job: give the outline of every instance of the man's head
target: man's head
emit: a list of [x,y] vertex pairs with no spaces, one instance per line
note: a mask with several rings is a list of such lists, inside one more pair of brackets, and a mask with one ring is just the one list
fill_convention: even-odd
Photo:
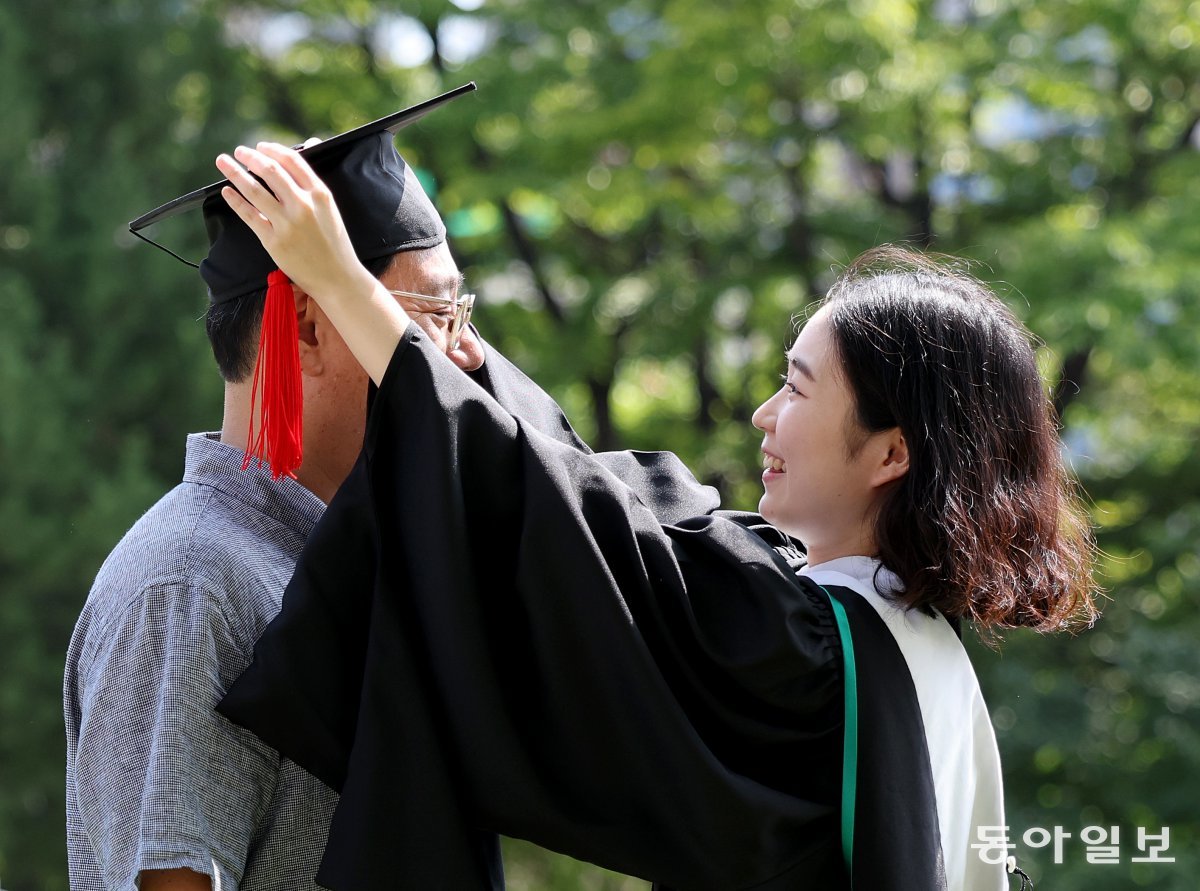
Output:
[[[368,377],[319,305],[300,289],[295,289],[298,346],[303,394],[303,460],[296,477],[326,501],[349,472],[361,445],[365,424]],[[462,277],[445,242],[431,248],[398,253],[364,264],[389,290],[409,292],[396,298],[419,327],[464,371],[474,371],[484,363],[483,345],[470,325],[461,330],[457,348],[452,348],[453,301],[463,295]],[[260,334],[265,288],[237,299],[209,306],[206,327],[215,358],[226,385],[224,440],[244,449],[250,417],[251,390]],[[414,295],[423,295],[433,299],[423,300]]]
[[[284,280],[252,231],[238,218],[218,192],[225,183],[216,183],[160,207],[129,224],[133,232],[174,214],[202,205],[210,249],[199,269],[211,296],[206,326],[226,388],[223,439],[247,447],[247,455],[269,456],[274,474],[291,473],[323,497],[331,495],[348,472],[362,438],[367,378],[314,300]],[[324,142],[310,141],[301,152],[331,190],[358,259],[391,290],[417,323],[464,370],[476,369],[483,361],[482,347],[470,328],[454,339],[452,329],[464,326],[467,308],[462,301],[462,279],[445,242],[446,228],[415,175],[393,146],[396,131],[448,100],[475,88],[470,84]],[[264,440],[264,419],[271,425]]]
[[[484,360],[481,344],[471,328],[460,325],[465,315],[463,280],[445,241],[445,227],[412,171],[393,147],[390,133],[385,132],[354,143],[340,160],[323,165],[322,174],[337,201],[360,262],[385,285],[424,331],[463,371],[475,370]],[[322,497],[331,496],[350,469],[362,441],[368,378],[317,303],[293,286],[293,294],[302,394],[303,463],[295,471],[299,480]],[[213,245],[201,269],[212,297],[206,325],[216,360],[227,385],[226,411],[250,425],[256,359],[259,355],[266,287],[239,294],[249,282],[263,281],[275,267],[254,236],[218,196],[205,205],[205,218]],[[225,436],[232,439],[227,417]]]

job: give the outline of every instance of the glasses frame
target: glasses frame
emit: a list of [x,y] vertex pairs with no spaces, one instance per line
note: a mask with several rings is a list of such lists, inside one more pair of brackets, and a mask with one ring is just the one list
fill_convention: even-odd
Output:
[[[457,295],[453,298],[436,297],[424,294],[399,290],[388,289],[388,293],[397,297],[402,297],[445,306],[450,306],[454,312],[449,331],[450,350],[455,350],[459,348],[462,333],[470,321],[476,296],[473,292]],[[434,311],[412,311],[411,315],[427,314]]]

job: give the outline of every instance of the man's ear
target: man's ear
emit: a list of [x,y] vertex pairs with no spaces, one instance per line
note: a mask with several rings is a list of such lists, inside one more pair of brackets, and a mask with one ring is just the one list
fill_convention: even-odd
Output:
[[909,471],[909,451],[906,440],[899,427],[878,434],[879,439],[873,446],[873,452],[878,458],[878,462],[872,473],[872,485],[878,487],[886,485],[903,477]]
[[323,366],[316,326],[316,302],[298,287],[293,286],[298,332],[298,348],[302,373],[311,376],[321,373]]

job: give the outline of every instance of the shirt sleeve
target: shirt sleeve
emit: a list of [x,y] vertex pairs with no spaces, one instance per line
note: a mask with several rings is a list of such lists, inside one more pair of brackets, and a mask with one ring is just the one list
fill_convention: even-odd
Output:
[[248,662],[244,647],[236,640],[218,600],[208,592],[183,585],[146,588],[97,633],[103,635],[90,665],[80,679],[80,724],[76,777],[81,821],[102,869],[106,889],[135,889],[140,870],[184,867],[211,877],[215,888],[236,889],[240,884],[255,830],[269,804],[278,775],[278,754],[213,710],[227,687]]

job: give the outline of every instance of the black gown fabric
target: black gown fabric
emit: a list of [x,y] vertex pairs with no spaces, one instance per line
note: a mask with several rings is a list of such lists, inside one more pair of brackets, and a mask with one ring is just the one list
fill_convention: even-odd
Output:
[[[342,793],[317,881],[338,891],[386,887],[494,891],[504,887],[496,833],[510,835],[681,891],[848,889],[839,840],[843,715],[842,651],[826,592],[794,573],[803,558],[790,541],[753,515],[715,512],[715,498],[672,456],[661,453],[594,455],[574,435],[551,400],[510,366],[497,362],[489,379],[473,382],[410,325],[372,405],[363,455],[310,539],[276,618],[257,645],[253,663],[231,689],[219,709]],[[932,781],[916,695],[899,649],[873,608],[852,591],[835,588],[854,629],[860,677],[860,733],[854,888],[882,891],[944,888]]]

